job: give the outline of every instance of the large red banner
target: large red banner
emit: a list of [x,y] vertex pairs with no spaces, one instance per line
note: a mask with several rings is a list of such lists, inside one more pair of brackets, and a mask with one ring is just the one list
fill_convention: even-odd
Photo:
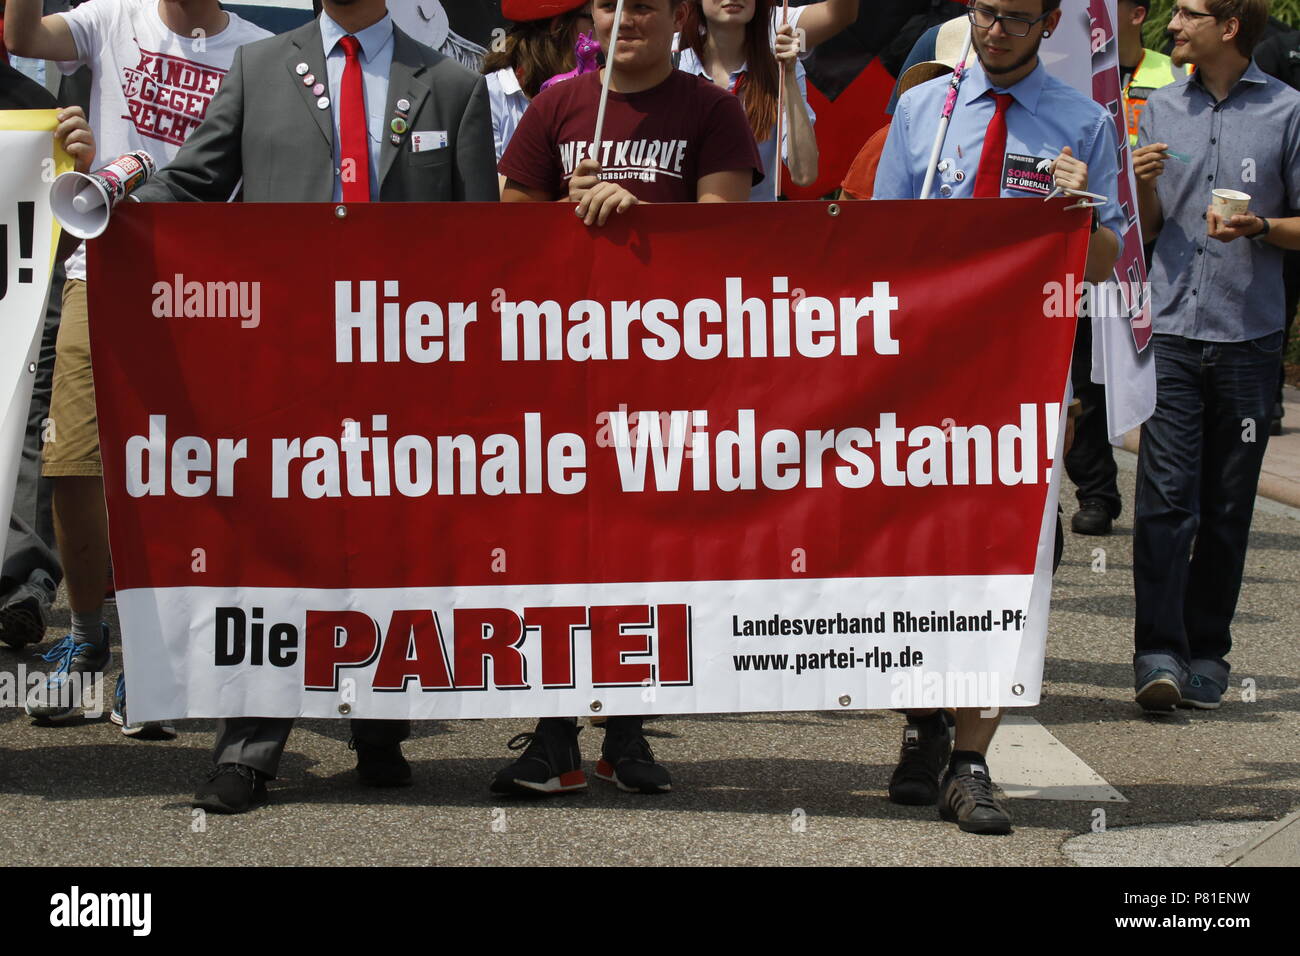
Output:
[[162,205],[125,208],[90,256],[92,342],[116,580],[136,719],[245,713],[476,716],[584,712],[598,694],[606,713],[894,705],[917,652],[930,672],[994,673],[979,702],[1036,702],[1046,613],[1044,542],[1056,500],[1051,484],[1074,321],[1059,308],[1086,256],[1087,214],[1029,200],[640,207],[598,230],[582,226],[568,205]]

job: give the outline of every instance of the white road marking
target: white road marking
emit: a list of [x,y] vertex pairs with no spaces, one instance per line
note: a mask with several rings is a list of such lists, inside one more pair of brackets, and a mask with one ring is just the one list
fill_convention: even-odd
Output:
[[993,779],[1007,797],[1092,802],[1128,802],[1126,798],[1109,784],[1032,717],[1010,714],[1005,716],[987,755]]

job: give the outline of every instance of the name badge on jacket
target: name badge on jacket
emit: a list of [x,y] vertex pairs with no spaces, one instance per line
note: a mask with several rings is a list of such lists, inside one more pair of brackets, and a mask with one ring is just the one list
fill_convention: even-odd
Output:
[[448,143],[447,131],[414,131],[411,136],[412,147],[414,152],[422,152],[446,147]]

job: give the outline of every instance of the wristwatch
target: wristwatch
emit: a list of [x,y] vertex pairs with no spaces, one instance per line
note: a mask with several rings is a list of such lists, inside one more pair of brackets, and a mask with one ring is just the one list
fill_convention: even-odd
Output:
[[1251,235],[1248,238],[1255,241],[1263,241],[1269,234],[1271,227],[1269,220],[1263,217],[1259,217],[1264,227],[1258,232]]

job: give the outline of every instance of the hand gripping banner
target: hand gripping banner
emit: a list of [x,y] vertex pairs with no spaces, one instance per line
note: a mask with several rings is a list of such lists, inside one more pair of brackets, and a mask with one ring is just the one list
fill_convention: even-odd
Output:
[[438,718],[1036,704],[1039,698],[1050,585],[1062,403],[1075,324],[1061,307],[1086,259],[1088,213],[1034,200],[640,206],[600,230],[582,226],[568,205],[127,205],[90,252],[91,335],[115,574],[134,719],[232,715]]

